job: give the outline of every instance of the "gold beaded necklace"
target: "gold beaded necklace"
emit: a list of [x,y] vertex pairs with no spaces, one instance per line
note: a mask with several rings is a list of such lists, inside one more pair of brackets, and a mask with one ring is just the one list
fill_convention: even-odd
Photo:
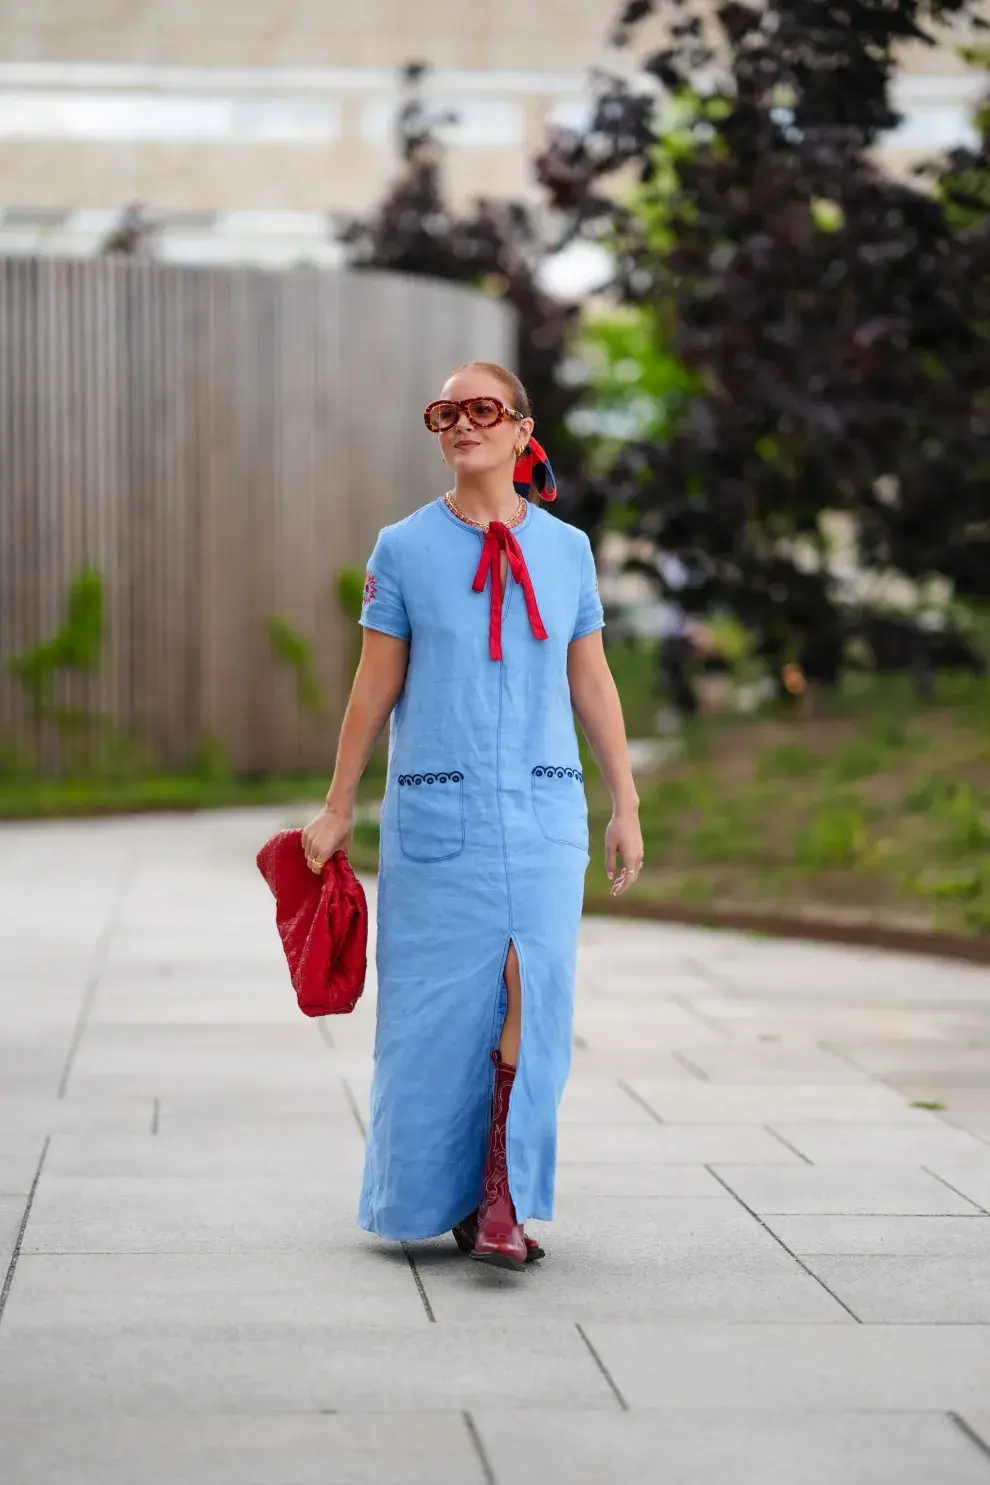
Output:
[[[490,523],[482,523],[474,520],[461,511],[453,497],[453,492],[447,492],[444,498],[445,502],[456,517],[467,524],[486,533]],[[525,497],[520,496],[516,512],[512,519],[504,523],[508,528],[512,528],[522,523],[525,518],[528,503]]]

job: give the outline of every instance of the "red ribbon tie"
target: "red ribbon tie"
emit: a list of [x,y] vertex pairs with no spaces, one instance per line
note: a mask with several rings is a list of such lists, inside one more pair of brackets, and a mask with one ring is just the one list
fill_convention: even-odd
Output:
[[472,585],[475,592],[482,592],[490,575],[490,618],[489,631],[491,660],[503,660],[501,637],[503,595],[501,563],[501,552],[506,552],[509,573],[522,588],[532,632],[536,640],[546,640],[548,636],[538,609],[535,593],[522,550],[511,529],[501,522],[491,522],[485,535],[480,563]]

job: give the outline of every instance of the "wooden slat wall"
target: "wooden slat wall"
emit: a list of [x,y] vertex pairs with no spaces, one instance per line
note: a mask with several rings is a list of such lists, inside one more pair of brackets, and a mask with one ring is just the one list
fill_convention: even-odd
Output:
[[[421,410],[460,360],[490,359],[513,365],[514,326],[506,308],[465,289],[396,275],[206,269],[108,260],[77,262],[0,258],[0,655],[3,661],[50,637],[63,622],[70,582],[89,563],[103,575],[108,624],[103,668],[95,677],[61,677],[57,700],[107,716],[114,736],[147,746],[159,767],[185,767],[208,736],[220,740],[239,771],[328,769],[348,680],[349,624],[338,608],[335,576],[342,565],[363,566],[379,529],[448,488],[436,445],[422,427]],[[311,639],[330,715],[318,722],[297,706],[293,680],[272,654],[266,627],[269,615],[280,614]],[[48,773],[67,769],[54,727],[35,728],[23,695],[3,664],[0,676],[0,745],[30,748]]]

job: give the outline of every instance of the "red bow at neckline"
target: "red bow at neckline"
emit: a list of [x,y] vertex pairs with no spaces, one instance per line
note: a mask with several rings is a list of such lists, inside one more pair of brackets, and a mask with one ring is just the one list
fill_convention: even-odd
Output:
[[503,659],[501,637],[503,595],[501,565],[501,551],[506,553],[509,573],[522,587],[531,628],[536,640],[546,640],[548,636],[538,609],[535,593],[522,550],[511,529],[503,523],[492,521],[485,535],[480,563],[472,585],[475,592],[481,592],[490,573],[490,658],[499,661]]

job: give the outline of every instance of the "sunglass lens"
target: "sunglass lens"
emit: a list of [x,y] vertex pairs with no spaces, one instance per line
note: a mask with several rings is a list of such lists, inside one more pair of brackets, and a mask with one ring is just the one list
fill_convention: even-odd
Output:
[[458,411],[454,403],[438,403],[431,408],[429,413],[430,425],[433,431],[437,432],[449,430],[457,423]]
[[496,400],[487,398],[477,398],[470,401],[468,405],[468,410],[471,420],[479,426],[485,427],[492,426],[498,422],[501,409],[500,405]]

